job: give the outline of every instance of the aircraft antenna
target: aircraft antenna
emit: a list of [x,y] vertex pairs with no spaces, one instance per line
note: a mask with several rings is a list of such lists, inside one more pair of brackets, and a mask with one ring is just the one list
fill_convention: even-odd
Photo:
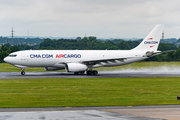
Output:
[[13,46],[13,41],[14,33],[13,26],[12,28],[11,34],[12,40],[12,44]]

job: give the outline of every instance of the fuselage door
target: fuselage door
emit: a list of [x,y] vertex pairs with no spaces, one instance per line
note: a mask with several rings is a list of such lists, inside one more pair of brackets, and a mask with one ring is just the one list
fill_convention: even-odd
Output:
[[21,60],[26,60],[26,55],[27,54],[23,53],[21,55]]

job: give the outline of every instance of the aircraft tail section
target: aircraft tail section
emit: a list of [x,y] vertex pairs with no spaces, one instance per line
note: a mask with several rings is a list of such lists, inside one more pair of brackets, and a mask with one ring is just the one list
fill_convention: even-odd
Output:
[[132,50],[144,50],[157,51],[160,41],[161,37],[162,37],[162,33],[164,28],[164,25],[158,24],[160,25],[156,25],[154,29],[150,32],[142,42],[135,48]]

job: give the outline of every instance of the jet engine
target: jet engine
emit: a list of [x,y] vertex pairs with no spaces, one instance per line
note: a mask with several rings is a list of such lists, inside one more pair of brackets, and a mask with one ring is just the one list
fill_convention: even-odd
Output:
[[67,63],[65,67],[66,71],[69,72],[78,72],[85,71],[89,68],[85,65],[80,63]]
[[45,67],[43,68],[47,71],[50,71],[61,70],[65,68],[52,67]]

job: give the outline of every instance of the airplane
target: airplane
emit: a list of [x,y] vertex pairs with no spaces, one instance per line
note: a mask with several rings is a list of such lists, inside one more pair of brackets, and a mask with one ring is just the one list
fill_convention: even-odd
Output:
[[4,59],[5,62],[13,65],[17,67],[21,68],[21,75],[25,75],[25,68],[34,67],[45,67],[43,68],[47,71],[61,70],[65,68],[66,72],[74,72],[74,74],[83,74],[86,72],[87,75],[97,75],[98,71],[97,70],[93,70],[93,68],[102,67],[106,67],[119,66],[141,61],[148,58],[162,53],[156,49],[158,49],[158,48],[164,27],[164,25],[159,24],[155,26],[155,27],[145,38],[138,46],[130,50],[27,50],[14,52],[10,54],[6,57]]

